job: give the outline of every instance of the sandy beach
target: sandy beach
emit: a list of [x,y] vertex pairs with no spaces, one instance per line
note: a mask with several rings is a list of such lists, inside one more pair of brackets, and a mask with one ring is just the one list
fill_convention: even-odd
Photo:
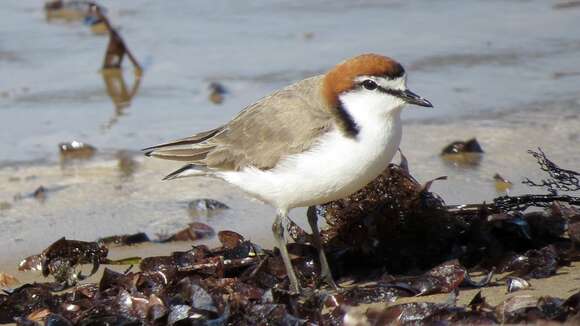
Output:
[[[422,183],[445,175],[430,188],[450,205],[488,202],[502,194],[495,189],[493,176],[497,173],[514,183],[509,195],[544,193],[542,189],[530,188],[520,182],[527,178],[538,180],[547,177],[527,151],[540,148],[562,168],[580,171],[580,33],[575,33],[580,17],[580,9],[543,1],[485,2],[371,1],[326,1],[319,3],[270,2],[195,4],[100,1],[145,69],[139,80],[127,65],[115,81],[135,90],[135,95],[121,103],[108,90],[110,80],[99,72],[107,37],[92,34],[81,22],[48,22],[38,0],[3,2],[0,31],[0,212],[0,271],[16,276],[22,283],[44,280],[37,272],[18,272],[18,263],[26,256],[37,254],[59,238],[93,241],[108,236],[144,232],[153,240],[173,233],[193,222],[205,223],[215,230],[233,230],[268,249],[274,245],[270,230],[275,210],[222,181],[209,178],[188,178],[169,182],[160,180],[182,164],[146,158],[139,149],[221,125],[247,105],[278,88],[308,76],[323,73],[335,63],[358,53],[377,52],[399,59],[409,72],[408,86],[433,102],[435,109],[406,108],[401,149],[409,162],[411,174]],[[482,290],[489,303],[496,304],[513,295],[555,296],[565,298],[577,290],[580,266],[577,262],[546,279],[532,280],[533,289],[507,294],[502,280]],[[202,243],[215,246],[216,237],[197,242],[151,243],[112,249],[110,258],[164,255]],[[484,150],[481,163],[470,166],[457,166],[442,159],[439,153],[448,143],[476,138]],[[59,154],[59,142],[81,141],[96,147],[96,154],[87,159],[64,160]],[[211,216],[194,216],[187,207],[191,201],[205,198],[217,200],[231,207]],[[227,89],[220,105],[210,102],[208,86],[217,81]],[[461,289],[458,303],[467,304],[479,289]],[[290,215],[299,225],[306,226],[305,209],[294,209]],[[403,300],[446,301],[447,293]],[[88,281],[97,281],[102,270]],[[343,22],[357,22],[356,28]]]

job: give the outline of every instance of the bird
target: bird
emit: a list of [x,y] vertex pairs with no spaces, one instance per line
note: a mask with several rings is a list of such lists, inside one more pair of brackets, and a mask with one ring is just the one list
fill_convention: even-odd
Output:
[[[276,209],[272,232],[286,269],[289,281],[289,293],[301,293],[301,287],[292,266],[286,245],[284,226],[290,210],[297,207],[307,207],[325,203],[348,196],[362,188],[384,171],[399,148],[402,136],[401,111],[406,104],[433,108],[432,103],[407,88],[407,76],[404,67],[392,58],[378,54],[366,53],[342,61],[323,74],[304,79],[278,90],[246,107],[229,122],[214,129],[144,149],[146,156],[188,162],[183,167],[167,175],[164,180],[198,176],[208,176],[224,180]],[[313,237],[313,244],[318,252],[323,280],[333,288],[337,288],[323,250],[316,214],[307,214]]]

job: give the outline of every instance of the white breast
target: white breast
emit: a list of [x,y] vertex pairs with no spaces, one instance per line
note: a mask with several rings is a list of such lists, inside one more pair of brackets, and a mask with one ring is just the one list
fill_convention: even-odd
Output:
[[322,136],[320,140],[309,151],[284,158],[273,170],[263,171],[253,168],[247,168],[238,172],[220,172],[218,175],[227,181],[280,209],[288,210],[295,207],[301,207],[324,203],[348,196],[363,187],[379,175],[387,166],[395,154],[400,143],[402,131],[400,117],[400,108],[387,115],[383,114],[373,119],[365,119],[364,123],[359,124],[360,130],[355,138],[346,137],[340,130],[332,131]]

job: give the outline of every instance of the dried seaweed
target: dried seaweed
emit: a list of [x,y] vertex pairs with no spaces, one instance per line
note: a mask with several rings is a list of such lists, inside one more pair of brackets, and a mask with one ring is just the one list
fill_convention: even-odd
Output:
[[541,180],[540,182],[535,182],[527,178],[522,182],[532,187],[542,187],[547,189],[552,195],[556,195],[558,191],[563,191],[568,192],[580,190],[580,173],[570,170],[562,169],[552,161],[546,157],[545,153],[539,147],[537,152],[531,150],[527,151],[536,159],[542,170],[548,173],[549,178]]
[[[237,233],[225,230],[217,233],[221,246],[211,249],[202,245],[168,255],[141,259],[137,272],[106,270],[98,282],[71,286],[84,277],[74,271],[79,264],[93,264],[93,271],[101,264],[110,262],[104,245],[124,245],[147,240],[143,235],[113,237],[94,243],[61,239],[50,246],[40,255],[29,257],[21,267],[31,269],[37,267],[47,275],[52,275],[61,283],[28,284],[0,295],[0,323],[79,325],[99,324],[172,325],[196,324],[211,325],[295,325],[318,324],[322,325],[395,324],[440,324],[513,323],[546,321],[574,323],[580,321],[580,292],[565,299],[546,297],[514,296],[493,307],[479,293],[467,307],[456,305],[456,292],[462,287],[480,287],[489,285],[493,270],[510,273],[505,282],[509,292],[529,287],[529,279],[553,276],[560,267],[580,259],[575,247],[580,238],[580,209],[556,200],[563,198],[552,194],[541,197],[512,197],[502,206],[496,203],[450,207],[429,189],[433,181],[421,184],[412,177],[404,163],[400,166],[392,165],[367,187],[347,198],[309,209],[328,221],[329,228],[322,233],[332,269],[340,279],[354,281],[353,285],[335,291],[322,288],[318,259],[309,234],[292,222],[288,227],[297,243],[289,245],[300,282],[305,289],[301,296],[290,295],[284,265],[277,251],[266,250]],[[414,302],[390,306],[379,310],[352,310],[348,308],[366,303],[394,302],[399,298],[450,292],[449,301],[442,303]],[[194,224],[182,232],[189,241],[208,234],[205,225]],[[474,282],[469,275],[472,270],[489,272],[481,282]],[[526,212],[522,209],[531,205],[545,207],[542,211]],[[65,287],[69,287],[66,293],[54,293]]]
[[166,238],[161,238],[160,242],[185,241],[193,241],[202,239],[210,237],[214,235],[215,231],[209,226],[203,223],[194,222],[191,223],[185,228]]
[[[330,227],[321,233],[335,276],[354,273],[358,270],[365,274],[375,268],[390,266],[389,272],[400,273],[412,271],[421,272],[449,259],[448,253],[455,239],[465,226],[464,222],[447,214],[443,200],[419,183],[411,176],[397,165],[390,165],[386,171],[365,188],[346,198],[316,207],[317,214],[326,220]],[[433,246],[425,246],[422,239],[433,239]],[[437,261],[433,263],[433,257],[439,257]]]
[[494,204],[493,205],[496,210],[501,211],[523,211],[530,207],[541,207],[546,208],[553,204],[551,203],[558,202],[567,203],[576,206],[580,206],[580,197],[576,197],[567,195],[557,195],[553,194],[543,195],[535,195],[527,194],[529,195],[513,196],[508,196],[498,197],[493,200]]
[[124,235],[120,235],[105,237],[98,240],[97,242],[107,246],[109,248],[119,246],[128,246],[142,243],[151,241],[148,236],[144,233],[141,232],[139,233]]
[[471,211],[478,211],[484,208],[493,212],[523,211],[530,207],[538,207],[545,208],[549,207],[555,202],[567,203],[576,206],[580,206],[580,197],[559,194],[558,191],[571,192],[580,190],[580,173],[575,171],[560,168],[557,164],[550,160],[542,150],[538,147],[538,152],[532,151],[528,151],[537,161],[540,169],[548,173],[549,177],[538,182],[526,178],[522,183],[532,187],[539,187],[546,188],[549,194],[538,195],[532,194],[528,194],[517,196],[501,196],[494,199],[492,204],[476,204],[460,205],[447,208],[453,210],[462,212]]
[[[80,280],[82,280],[94,274],[97,270],[101,263],[105,262],[108,252],[107,248],[99,245],[95,242],[88,242],[73,240],[67,240],[63,237],[52,244],[40,254],[40,263],[42,275],[46,277],[50,275],[54,277],[56,282],[61,285],[55,289],[64,289],[75,284]],[[79,264],[92,264],[93,266],[89,275],[84,275],[80,272],[76,272],[75,269]]]
[[510,297],[495,307],[488,305],[479,292],[468,306],[458,306],[454,302],[438,303],[429,302],[413,303],[408,303],[390,306],[383,309],[370,309],[363,313],[356,311],[349,312],[344,317],[344,325],[359,325],[370,324],[375,325],[398,324],[435,324],[454,325],[477,324],[505,324],[551,322],[574,324],[579,320],[578,310],[576,304],[580,293],[576,293],[565,300],[560,298],[548,297],[516,296]]

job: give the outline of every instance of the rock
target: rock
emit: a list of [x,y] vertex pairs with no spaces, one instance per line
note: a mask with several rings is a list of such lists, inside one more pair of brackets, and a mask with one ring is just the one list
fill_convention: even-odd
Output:
[[44,186],[40,186],[34,191],[32,196],[36,199],[42,202],[46,200],[46,189]]
[[525,289],[531,288],[531,284],[526,280],[522,278],[518,277],[510,276],[506,278],[506,281],[507,293],[510,293]]
[[205,224],[196,222],[189,224],[187,228],[179,231],[173,235],[166,239],[161,240],[162,242],[181,241],[191,241],[203,239],[213,236],[216,232],[211,227]]
[[86,159],[91,158],[95,154],[97,149],[94,146],[77,141],[73,141],[71,142],[61,143],[57,146],[59,146],[61,158],[66,159]]
[[455,141],[448,145],[443,149],[441,153],[441,157],[446,161],[454,165],[463,166],[471,166],[478,165],[482,158],[484,152],[481,146],[475,138],[473,138],[466,141]]
[[195,218],[200,217],[209,217],[213,216],[222,211],[231,208],[223,203],[213,199],[197,199],[192,201],[188,205],[188,209],[190,216]]
[[210,93],[209,98],[212,103],[216,104],[220,104],[224,101],[224,96],[227,92],[226,88],[221,84],[217,82],[211,82],[209,86]]

